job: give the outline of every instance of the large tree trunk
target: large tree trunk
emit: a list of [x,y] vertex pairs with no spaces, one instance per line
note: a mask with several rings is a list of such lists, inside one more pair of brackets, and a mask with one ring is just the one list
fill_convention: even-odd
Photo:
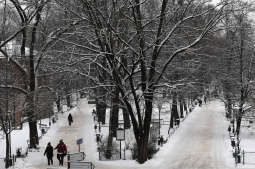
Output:
[[29,53],[29,75],[30,81],[29,85],[30,89],[29,100],[28,98],[29,104],[29,120],[30,138],[30,147],[32,148],[36,148],[37,144],[39,144],[39,141],[37,127],[37,122],[35,108],[35,101],[36,85],[36,81],[35,62],[34,52],[36,40],[37,28],[38,25],[41,17],[41,12],[43,8],[43,6],[41,6],[36,14],[36,22],[33,24],[31,38]]
[[35,97],[34,99],[35,95],[35,74],[33,66],[34,64],[34,58],[32,54],[30,57],[30,92],[31,92],[28,97],[29,117],[29,122],[30,140],[30,148],[36,148],[37,144],[39,144],[39,141],[37,127],[37,122],[35,108],[35,103],[34,105]]
[[107,149],[106,158],[111,158],[111,153],[112,147],[113,137],[116,137],[116,133],[118,126],[119,107],[119,92],[118,88],[115,88],[112,96],[111,103],[111,109],[109,123],[109,133],[107,145]]
[[141,130],[140,133],[140,138],[141,139],[137,140],[138,150],[138,162],[142,164],[143,163],[148,160],[148,145],[150,129],[151,119],[153,105],[152,107],[153,97],[153,95],[151,91],[149,95],[148,93],[148,96],[145,96],[145,115],[143,129],[143,133]]
[[111,130],[113,137],[116,137],[116,132],[118,128],[118,125],[119,121],[118,123],[119,113],[119,90],[116,88],[115,88],[113,93],[112,100],[112,118],[111,123],[112,123],[111,127],[112,126]]
[[10,162],[9,158],[10,160],[10,153],[9,149],[10,151],[10,146],[9,133],[7,132],[5,133],[6,139],[6,155],[5,168],[7,168],[10,166],[9,162]]
[[[96,91],[96,98],[97,102],[96,103],[96,107],[98,118],[98,122],[102,122],[102,124],[105,124],[106,110],[107,107],[106,102],[106,96],[105,96],[107,91],[103,88],[105,87],[98,87]],[[99,67],[97,67],[98,71],[97,70],[97,75],[100,82],[100,83],[104,84],[107,79],[106,72]],[[106,64],[106,60],[104,57],[101,62],[104,66]]]
[[37,148],[37,146],[39,143],[37,128],[37,122],[35,121],[31,121],[30,123],[29,121],[29,126],[30,136],[29,134],[30,138],[30,148]]
[[145,134],[143,138],[142,136],[140,143],[138,145],[138,157],[137,161],[142,164],[143,163],[146,161],[147,161],[148,157],[148,136],[145,136]]

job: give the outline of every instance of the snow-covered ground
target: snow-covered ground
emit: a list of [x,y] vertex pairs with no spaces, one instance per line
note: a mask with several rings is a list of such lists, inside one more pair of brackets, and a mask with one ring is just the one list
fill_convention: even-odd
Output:
[[125,161],[103,162],[99,162],[95,161],[97,168],[101,169],[105,169],[109,168],[114,169],[120,168],[127,169],[135,168],[144,169],[154,169],[158,168],[163,169],[226,169],[234,167],[231,163],[226,160],[231,158],[230,153],[226,151],[226,147],[225,140],[227,136],[226,127],[229,124],[224,120],[223,115],[224,108],[222,104],[217,101],[214,101],[209,104],[202,107],[203,108],[197,107],[195,109],[189,116],[181,126],[170,139],[170,141],[163,146],[153,159],[148,161],[144,164],[140,165],[133,161]]
[[[170,139],[152,159],[141,165],[135,161],[131,160],[103,161],[98,161],[98,153],[96,149],[95,132],[93,118],[91,114],[92,106],[87,104],[86,98],[79,102],[78,107],[73,109],[69,112],[73,115],[74,122],[72,126],[68,126],[67,119],[68,113],[60,114],[58,122],[53,125],[48,132],[44,135],[40,141],[40,148],[39,152],[30,152],[27,158],[23,159],[18,159],[14,169],[48,169],[46,157],[43,156],[44,149],[49,141],[55,146],[57,145],[58,141],[62,138],[66,144],[70,153],[77,152],[78,148],[75,141],[79,138],[83,138],[84,142],[81,146],[81,151],[84,151],[86,155],[86,161],[91,161],[95,165],[96,169],[131,169],[135,168],[140,169],[154,169],[158,168],[163,169],[224,169],[235,168],[231,152],[228,148],[228,134],[226,130],[229,123],[223,118],[224,109],[224,105],[217,101],[213,101],[208,104],[201,107],[196,107],[186,120],[182,123],[180,127]],[[58,168],[58,164],[56,158],[56,151],[54,157],[54,166],[52,167]],[[24,143],[19,141],[12,141],[21,144],[26,144],[26,140],[24,136]],[[66,164],[65,166],[61,168],[66,168]]]

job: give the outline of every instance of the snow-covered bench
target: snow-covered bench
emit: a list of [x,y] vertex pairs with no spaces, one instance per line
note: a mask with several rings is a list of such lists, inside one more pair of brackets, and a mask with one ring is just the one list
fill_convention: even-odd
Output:
[[66,169],[94,169],[95,167],[92,162],[83,162],[73,161],[75,162],[71,162],[68,164],[68,168]]

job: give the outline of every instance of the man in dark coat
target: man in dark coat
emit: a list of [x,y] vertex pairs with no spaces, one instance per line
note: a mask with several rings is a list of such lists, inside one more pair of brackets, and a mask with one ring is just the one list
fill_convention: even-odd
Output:
[[73,121],[73,118],[71,114],[72,113],[69,113],[68,118],[69,125],[70,127]]
[[50,142],[49,142],[45,150],[44,155],[45,157],[45,154],[48,160],[48,165],[51,165],[49,164],[53,165],[53,158],[52,160],[53,156],[53,147],[52,147]]
[[59,161],[59,165],[62,166],[63,166],[64,157],[67,153],[67,148],[62,139],[58,142],[60,143],[53,149],[57,149],[57,158]]

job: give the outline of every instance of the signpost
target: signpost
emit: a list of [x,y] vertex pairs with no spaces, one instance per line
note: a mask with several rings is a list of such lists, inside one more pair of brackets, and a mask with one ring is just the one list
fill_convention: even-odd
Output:
[[80,138],[76,140],[76,142],[78,146],[78,152],[80,152],[80,144],[84,143],[83,142],[83,138]]
[[[121,158],[121,141],[125,140],[125,130],[122,128],[118,128],[116,132],[116,140],[120,141],[120,160]],[[124,155],[125,157],[125,152]]]

